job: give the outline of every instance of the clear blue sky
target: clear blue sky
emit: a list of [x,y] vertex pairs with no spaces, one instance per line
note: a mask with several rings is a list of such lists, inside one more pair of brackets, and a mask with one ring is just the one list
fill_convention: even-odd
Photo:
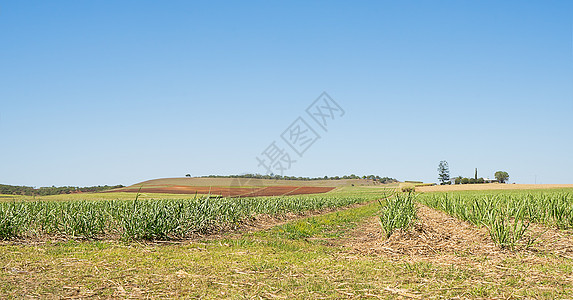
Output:
[[496,170],[506,170],[515,183],[573,183],[573,1],[232,1],[16,1],[0,3],[0,183],[37,186],[66,185],[130,184],[151,178],[217,174],[263,173],[255,158],[273,141],[281,142],[280,135],[325,90],[347,113],[330,124],[326,132],[284,175],[307,176],[373,174],[407,180],[436,181],[439,160],[448,160],[452,175],[473,176],[476,166],[481,177],[492,177]]

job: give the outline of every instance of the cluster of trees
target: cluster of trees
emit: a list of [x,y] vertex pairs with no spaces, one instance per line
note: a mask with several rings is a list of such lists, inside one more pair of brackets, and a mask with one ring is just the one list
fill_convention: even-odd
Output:
[[494,175],[497,180],[501,183],[504,183],[509,180],[509,174],[507,172],[503,171],[497,171]]
[[80,187],[67,186],[59,187],[42,187],[38,188],[26,186],[17,186],[0,184],[0,194],[20,195],[35,196],[44,196],[62,194],[67,194],[85,192],[99,192],[109,190],[111,189],[125,187],[122,185],[109,186],[107,185],[102,186]]
[[[441,185],[448,185],[452,183],[450,176],[449,167],[447,161],[440,161],[438,168],[438,179]],[[474,178],[467,178],[460,176],[454,178],[454,184],[468,184],[485,183],[485,178],[478,178],[478,172],[476,167]],[[501,183],[506,183],[509,179],[509,174],[504,171],[497,171],[494,175],[497,181]]]
[[[353,179],[368,179],[376,181],[383,183],[389,183],[398,182],[398,180],[394,178],[386,177],[382,177],[375,175],[370,175],[358,176],[354,174],[341,176],[336,176],[330,177],[328,176],[311,178],[307,177],[285,176],[272,174],[268,175],[256,174],[245,174],[241,175],[216,175],[202,176],[209,178],[245,178],[266,179],[289,180],[330,180]],[[190,177],[190,175],[188,174],[185,176]]]
[[457,184],[472,184],[481,183],[485,183],[485,182],[484,178],[480,178],[482,177],[476,179],[474,178],[467,178],[460,176],[454,178],[454,183]]
[[[472,178],[467,178],[460,176],[454,178],[454,183],[457,184],[475,184],[484,183],[486,182],[484,178],[477,178],[477,168],[476,170],[476,175]],[[506,183],[509,179],[509,175],[507,172],[503,171],[497,171],[494,175],[496,179],[496,181],[502,183]]]

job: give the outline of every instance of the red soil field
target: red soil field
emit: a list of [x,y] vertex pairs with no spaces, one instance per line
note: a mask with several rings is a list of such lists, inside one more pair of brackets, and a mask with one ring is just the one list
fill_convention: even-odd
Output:
[[297,194],[306,194],[321,193],[325,193],[332,190],[334,188],[330,187],[299,187],[298,189],[288,194],[296,195]]
[[[292,195],[307,194],[325,193],[334,189],[334,187],[308,187],[286,186],[253,187],[247,188],[224,187],[182,186],[171,186],[155,187],[151,186],[147,187],[144,186],[140,191],[144,193],[155,193],[178,194],[204,194],[219,195],[225,197],[247,197],[270,196]],[[125,187],[106,192],[139,192],[139,187]]]

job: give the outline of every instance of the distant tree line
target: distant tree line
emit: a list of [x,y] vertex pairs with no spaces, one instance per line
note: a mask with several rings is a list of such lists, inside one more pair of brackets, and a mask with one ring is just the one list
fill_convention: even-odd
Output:
[[467,178],[460,176],[454,178],[454,183],[457,184],[476,184],[485,183],[485,179],[480,177],[481,178],[474,179],[476,178]]
[[454,178],[454,183],[457,184],[476,184],[494,182],[496,181],[500,183],[504,183],[508,181],[509,177],[508,173],[504,171],[497,171],[494,176],[495,176],[496,180],[487,179],[489,180],[487,180],[483,178],[477,178],[477,169],[476,167],[476,172],[474,176],[474,178],[467,178],[460,176]]
[[256,174],[244,174],[242,175],[215,175],[201,176],[208,178],[242,178],[265,179],[288,180],[305,180],[309,181],[314,180],[330,180],[353,179],[367,179],[380,182],[381,183],[389,183],[398,182],[398,180],[394,178],[386,177],[382,177],[375,175],[370,175],[358,176],[354,174],[341,176],[335,176],[331,177],[327,176],[321,177],[315,177],[313,178],[307,177],[285,176],[272,174],[268,175]]
[[[453,178],[453,184],[475,184],[488,183],[496,181],[500,183],[506,183],[509,179],[509,174],[504,171],[499,171],[495,172],[495,176],[496,180],[486,179],[482,178],[478,178],[478,170],[479,169],[475,168],[474,178],[468,178],[460,176]],[[452,180],[450,180],[450,174],[448,162],[444,160],[439,162],[438,169],[438,179],[441,185],[447,185],[452,184]]]
[[43,196],[63,194],[68,194],[84,192],[99,192],[109,190],[111,189],[125,187],[122,185],[109,186],[107,185],[102,186],[80,187],[67,186],[59,187],[42,187],[38,188],[26,186],[17,186],[0,184],[0,194],[21,195],[33,196],[35,195],[39,196]]

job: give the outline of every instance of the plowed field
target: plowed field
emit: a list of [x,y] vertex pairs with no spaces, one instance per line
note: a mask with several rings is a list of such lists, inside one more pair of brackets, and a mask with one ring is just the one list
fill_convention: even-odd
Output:
[[[296,195],[305,194],[327,193],[335,188],[333,187],[315,187],[279,186],[257,187],[229,187],[181,186],[149,186],[141,188],[141,192],[148,193],[184,194],[202,194],[219,195],[225,197],[246,197],[269,196]],[[140,187],[129,187],[118,189],[114,189],[113,192],[138,192]]]

